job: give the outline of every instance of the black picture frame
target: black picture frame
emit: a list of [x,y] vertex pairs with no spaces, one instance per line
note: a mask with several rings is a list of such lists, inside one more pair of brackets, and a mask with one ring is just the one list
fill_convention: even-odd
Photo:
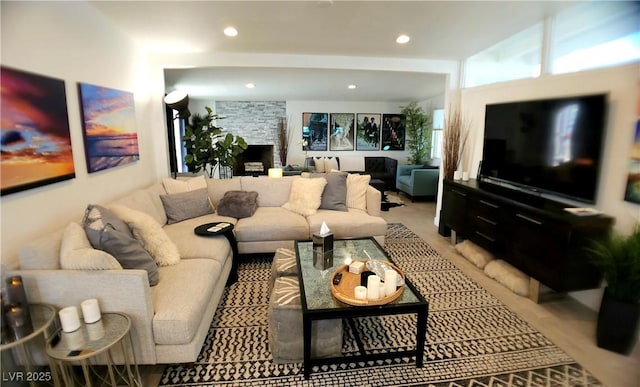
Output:
[[383,151],[405,150],[405,137],[406,133],[405,128],[405,115],[401,114],[383,114],[382,120],[381,147]]
[[330,151],[354,151],[355,113],[330,113],[329,138],[329,145]]
[[302,115],[302,151],[327,151],[329,119],[329,114],[327,113],[304,112]]
[[355,143],[356,145],[356,150],[361,151],[378,151],[381,147],[381,124],[382,114],[378,113],[357,113],[357,126]]

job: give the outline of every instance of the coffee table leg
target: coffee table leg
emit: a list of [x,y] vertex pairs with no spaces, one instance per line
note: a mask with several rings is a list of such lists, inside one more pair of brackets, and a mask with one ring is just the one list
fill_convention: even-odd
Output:
[[426,339],[427,319],[428,310],[426,306],[424,309],[418,312],[417,321],[416,344],[416,367],[421,368],[423,365],[424,351],[424,347]]
[[303,362],[304,370],[304,380],[309,379],[311,371],[311,367],[310,363],[311,357],[311,340],[312,324],[312,320],[307,316],[303,315],[303,346],[304,358],[303,356],[304,364]]

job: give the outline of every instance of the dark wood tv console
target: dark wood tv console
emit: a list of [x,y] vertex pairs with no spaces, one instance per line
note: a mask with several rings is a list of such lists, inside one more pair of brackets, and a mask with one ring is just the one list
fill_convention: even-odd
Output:
[[587,260],[584,249],[595,238],[606,236],[613,224],[613,218],[603,215],[578,216],[564,210],[567,205],[544,198],[473,180],[465,182],[445,180],[444,184],[442,209],[440,214],[439,233],[444,236],[450,236],[454,230],[456,238],[468,239],[492,252],[498,257],[508,262],[541,283],[558,292],[563,292],[595,288],[599,286],[602,276]]

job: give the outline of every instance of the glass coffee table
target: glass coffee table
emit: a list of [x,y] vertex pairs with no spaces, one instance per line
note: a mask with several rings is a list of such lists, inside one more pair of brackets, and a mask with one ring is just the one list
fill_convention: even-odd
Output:
[[[313,366],[347,361],[354,362],[411,356],[416,356],[416,367],[422,367],[428,312],[428,302],[422,297],[409,280],[405,280],[405,287],[401,296],[391,303],[380,305],[353,306],[341,302],[332,295],[330,282],[333,272],[342,266],[354,261],[367,259],[367,253],[373,259],[393,262],[374,238],[359,238],[361,239],[334,240],[333,266],[325,270],[316,269],[313,264],[313,248],[312,241],[296,241],[295,245],[302,304],[304,344],[304,377],[308,380]],[[416,313],[416,344],[415,349],[382,352],[366,351],[352,318]],[[352,327],[358,348],[358,355],[329,358],[311,359],[311,333],[313,320],[346,319]]]

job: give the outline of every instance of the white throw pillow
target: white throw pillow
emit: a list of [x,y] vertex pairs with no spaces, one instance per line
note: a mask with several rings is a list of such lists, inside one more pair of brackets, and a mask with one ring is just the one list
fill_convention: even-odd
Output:
[[177,247],[171,240],[158,222],[149,215],[120,205],[112,205],[109,209],[127,224],[131,230],[134,237],[141,243],[143,247],[154,259],[159,266],[170,266],[180,263],[180,254]]
[[329,158],[325,158],[324,167],[324,172],[329,172],[333,170],[338,170],[339,168],[337,159],[334,157],[327,157]]
[[87,237],[83,226],[78,223],[72,222],[65,229],[61,243],[60,254],[60,265],[62,269],[71,270],[101,270],[122,269],[122,267],[115,257],[104,251],[95,249],[91,245]]
[[293,179],[289,199],[282,207],[293,212],[306,216],[315,214],[320,206],[322,194],[327,182],[326,178],[315,178],[311,179],[303,178],[299,178],[294,180]]
[[366,193],[371,177],[370,175],[348,174],[347,179],[347,194],[346,203],[348,208],[360,209],[361,210],[366,211]]
[[313,159],[315,167],[315,172],[322,173],[326,172],[325,171],[325,162],[324,157],[314,157]]
[[167,194],[174,194],[187,192],[203,188],[207,188],[207,184],[204,175],[199,176],[180,180],[168,178],[164,178],[162,181],[164,187]]
[[488,263],[494,259],[492,254],[481,247],[468,240],[463,241],[463,242],[456,244],[455,248],[459,253],[476,266],[482,270]]
[[504,261],[499,259],[490,261],[485,267],[484,271],[486,275],[500,283],[515,293],[522,296],[527,297],[529,294],[529,285],[530,277],[516,268]]

